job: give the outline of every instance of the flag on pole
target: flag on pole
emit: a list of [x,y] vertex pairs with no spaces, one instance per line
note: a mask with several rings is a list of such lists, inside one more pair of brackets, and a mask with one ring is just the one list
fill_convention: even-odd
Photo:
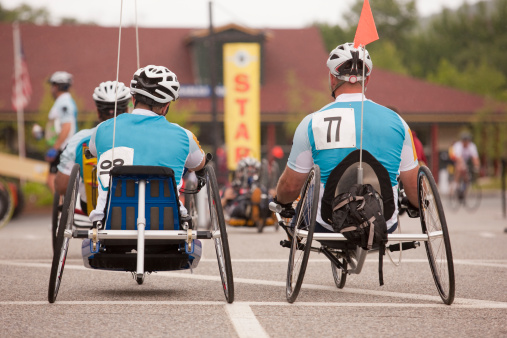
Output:
[[19,43],[15,43],[15,48],[18,49],[14,51],[15,59],[15,68],[13,86],[12,101],[12,105],[15,110],[20,109],[24,109],[28,104],[32,93],[32,89],[26,61],[23,49],[21,42],[21,38],[19,36],[19,28],[16,27],[18,31],[14,33],[17,34],[19,39]]
[[371,10],[368,0],[364,0],[364,1],[361,13],[354,40],[354,48],[358,48],[360,45],[364,47],[368,44],[379,39],[375,24]]

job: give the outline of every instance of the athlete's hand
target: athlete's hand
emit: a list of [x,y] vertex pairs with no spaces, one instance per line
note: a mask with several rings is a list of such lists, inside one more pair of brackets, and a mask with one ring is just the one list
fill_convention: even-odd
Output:
[[286,203],[281,203],[278,201],[276,195],[273,200],[274,202],[278,204],[282,207],[282,211],[280,212],[280,216],[286,218],[290,218],[294,217],[295,213],[295,211],[292,206],[293,203],[292,202]]
[[53,162],[56,158],[58,155],[58,150],[54,149],[55,148],[50,148],[46,153],[45,157],[45,161],[49,162]]

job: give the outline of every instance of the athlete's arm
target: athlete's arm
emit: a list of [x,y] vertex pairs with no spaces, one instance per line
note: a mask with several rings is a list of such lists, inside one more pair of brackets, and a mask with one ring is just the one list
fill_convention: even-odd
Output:
[[206,157],[204,152],[201,148],[197,139],[193,133],[185,129],[186,132],[189,139],[189,153],[185,163],[185,167],[190,171],[198,171],[203,168],[206,163]]
[[65,141],[67,138],[71,130],[72,123],[68,122],[69,123],[63,123],[61,127],[61,131],[58,137],[53,146],[53,148],[58,150]]
[[69,183],[70,176],[66,175],[59,171],[58,171],[56,175],[55,182],[55,191],[59,193],[61,195],[65,195],[68,183]]
[[308,173],[300,173],[293,170],[288,167],[286,167],[279,180],[277,186],[276,193],[276,197],[277,201],[283,204],[289,203],[297,199],[304,184],[308,176]]
[[416,167],[410,170],[406,171],[400,171],[400,178],[403,184],[403,187],[408,198],[411,204],[416,207],[419,205],[417,187],[417,178],[419,167],[420,166],[416,166]]

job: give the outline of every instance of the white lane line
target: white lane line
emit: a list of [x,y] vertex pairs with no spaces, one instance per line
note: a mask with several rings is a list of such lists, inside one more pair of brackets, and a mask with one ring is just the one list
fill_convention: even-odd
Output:
[[[454,259],[453,262],[456,265],[465,265],[487,267],[507,268],[507,260],[474,260]],[[232,263],[281,263],[286,264],[288,259],[231,259]],[[35,264],[33,267],[41,267],[36,264],[46,264],[47,263],[33,263],[32,261],[26,260],[0,260],[0,265],[17,265],[30,266],[30,264]],[[428,259],[403,259],[401,263],[423,263],[428,264]],[[329,264],[329,259],[310,259],[308,263],[324,263]],[[201,259],[200,262],[207,263],[216,263],[216,259]],[[378,264],[378,259],[367,259],[364,263],[373,263]],[[82,259],[67,259],[67,262],[82,262]]]
[[[229,316],[239,323],[244,320],[244,325],[258,325],[250,322],[255,316],[250,308],[253,306],[278,306],[283,307],[287,306],[294,307],[346,307],[359,308],[363,307],[396,308],[437,308],[460,309],[507,309],[507,303],[499,303],[485,302],[482,304],[466,304],[454,303],[450,306],[439,303],[424,304],[418,303],[375,303],[349,302],[345,303],[333,302],[296,302],[292,304],[285,302],[275,302],[237,301],[232,304],[225,304],[219,301],[132,301],[57,301],[53,304],[49,305],[48,301],[0,301],[0,306],[31,306],[46,305],[50,306],[67,305],[94,305],[98,306],[103,305],[130,305],[134,306],[143,305],[172,306],[225,306]],[[255,337],[261,336],[258,332]],[[257,323],[261,324],[255,319]]]
[[493,233],[489,232],[480,232],[479,235],[480,237],[489,238],[493,238],[497,237],[497,235]]
[[237,333],[240,338],[260,338],[269,337],[269,336],[260,323],[253,312],[248,303],[238,302],[231,304],[227,304],[225,307],[227,313]]
[[[432,302],[442,304],[441,298],[437,296],[424,295],[407,293],[348,288],[339,289],[334,286],[319,285],[311,284],[302,284],[302,290],[308,289],[353,294],[409,299]],[[158,272],[150,275],[150,277],[164,277],[188,279],[220,282],[221,278],[218,276],[191,274],[190,272],[176,272]],[[461,298],[455,298],[453,304],[467,306],[477,306],[487,308],[494,308],[498,306],[504,306],[505,302],[501,302]],[[285,281],[276,281],[252,279],[240,278],[234,278],[234,282],[253,285],[260,285],[280,287],[286,287]],[[1,264],[16,266],[44,268],[49,268],[51,264],[43,263],[22,263],[14,261],[0,261]],[[76,270],[91,270],[82,266],[65,264],[65,269]],[[110,270],[106,272],[110,275]]]

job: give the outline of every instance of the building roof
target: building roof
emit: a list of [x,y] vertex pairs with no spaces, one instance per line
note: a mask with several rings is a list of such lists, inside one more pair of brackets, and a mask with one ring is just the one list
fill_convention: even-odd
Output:
[[[26,110],[28,114],[37,112],[48,92],[46,82],[52,73],[61,69],[74,75],[73,93],[82,111],[94,112],[95,107],[92,97],[93,90],[100,82],[116,78],[118,50],[118,28],[83,25],[77,26],[54,26],[20,25],[21,37],[33,89],[32,98]],[[296,88],[301,89],[301,101],[299,110],[308,113],[318,108],[312,100],[315,93],[328,98],[326,60],[328,55],[317,27],[300,29],[271,29],[265,32],[270,37],[264,41],[264,84],[261,89],[261,109],[263,121],[286,121],[288,112],[292,109],[288,93]],[[374,68],[366,96],[381,104],[398,108],[404,115],[428,121],[446,116],[451,120],[467,120],[486,103],[484,97],[429,83],[421,80]],[[181,84],[195,84],[195,77],[188,40],[195,36],[206,36],[206,31],[184,28],[139,28],[141,66],[150,64],[163,65],[175,72]],[[0,120],[16,119],[11,104],[13,67],[14,63],[12,29],[11,24],[0,24],[0,44],[4,47],[0,57]],[[119,80],[129,85],[132,75],[137,70],[135,28],[122,28]],[[192,106],[202,120],[208,119],[211,108],[210,99],[180,99],[177,104]],[[289,73],[295,74],[296,83],[290,85],[288,80]],[[217,107],[220,114],[223,110],[223,101],[219,98]],[[243,33],[258,34],[258,30],[242,29]],[[240,29],[232,24],[223,29]]]

